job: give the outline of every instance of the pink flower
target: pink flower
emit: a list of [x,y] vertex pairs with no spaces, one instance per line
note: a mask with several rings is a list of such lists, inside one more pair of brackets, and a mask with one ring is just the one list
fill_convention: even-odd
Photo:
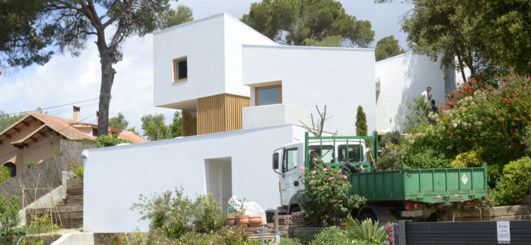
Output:
[[347,176],[345,175],[343,175],[343,179],[347,179]]
[[327,169],[328,168],[323,168],[322,171],[326,171]]
[[302,171],[306,168],[304,166],[300,166],[299,169],[300,170]]
[[394,237],[393,236],[389,236],[389,239],[392,244],[394,241]]
[[386,226],[385,229],[387,231],[389,231],[393,228],[390,226]]
[[328,180],[329,181],[333,180],[333,177],[329,177]]

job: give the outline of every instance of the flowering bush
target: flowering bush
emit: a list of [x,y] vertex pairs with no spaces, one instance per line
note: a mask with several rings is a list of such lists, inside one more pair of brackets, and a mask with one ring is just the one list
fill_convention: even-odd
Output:
[[502,205],[506,205],[519,204],[524,196],[528,191],[528,187],[531,183],[531,159],[527,156],[517,160],[511,162],[504,167],[502,176],[498,182],[496,188],[493,193],[493,196],[496,202]]
[[472,150],[472,151],[461,153],[457,155],[455,159],[451,163],[451,167],[456,168],[477,167],[481,165],[481,162],[476,151]]
[[338,225],[342,222],[344,222],[346,217],[350,217],[353,209],[358,208],[365,203],[365,198],[359,196],[350,194],[351,188],[352,187],[348,180],[347,176],[343,175],[341,171],[336,169],[326,169],[328,168],[319,169],[317,166],[314,170],[308,169],[304,172],[303,179],[305,187],[301,192],[303,194],[301,202],[302,212],[307,222],[312,225],[319,226]]
[[473,78],[460,86],[458,90],[448,95],[445,105],[439,108],[439,113],[430,113],[429,115],[435,123],[425,123],[413,128],[408,132],[411,136],[408,143],[404,145],[404,154],[401,158],[402,162],[411,165],[416,165],[415,159],[419,156],[433,159],[421,167],[429,167],[450,166],[450,163],[458,154],[473,151],[477,152],[477,157],[489,164],[489,173],[491,177],[491,186],[499,178],[500,172],[504,165],[510,161],[520,158],[524,155],[524,146],[522,142],[526,126],[531,125],[531,85],[530,78],[511,74],[510,76],[498,77],[496,82],[489,82],[488,85]]
[[112,235],[106,235],[102,236],[102,238],[97,240],[97,245],[126,245],[131,244],[129,241],[129,233],[116,233]]

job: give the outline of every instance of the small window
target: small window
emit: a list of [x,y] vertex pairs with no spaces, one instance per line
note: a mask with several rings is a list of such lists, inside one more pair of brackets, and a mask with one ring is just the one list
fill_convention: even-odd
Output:
[[255,105],[257,106],[264,105],[277,104],[282,103],[282,98],[281,96],[282,92],[281,85],[276,85],[278,86],[263,87],[259,87],[255,88]]
[[174,82],[178,82],[187,80],[187,58],[185,57],[183,58],[175,59],[173,60],[174,76]]
[[297,167],[298,165],[298,149],[296,148],[292,148],[294,149],[289,149],[285,151],[285,155],[283,167],[284,172],[286,172]]

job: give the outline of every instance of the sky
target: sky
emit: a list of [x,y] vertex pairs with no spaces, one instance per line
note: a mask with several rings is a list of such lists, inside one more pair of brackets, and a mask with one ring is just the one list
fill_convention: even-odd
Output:
[[[43,66],[35,65],[5,72],[0,75],[0,110],[6,113],[17,113],[21,111],[33,110],[39,107],[44,108],[48,114],[69,119],[73,116],[72,105],[77,105],[81,107],[81,118],[83,122],[96,123],[96,117],[101,77],[99,58],[96,45],[89,41],[79,57],[73,57],[67,53],[54,56],[48,63]],[[127,39],[123,46],[123,60],[114,66],[116,73],[112,91],[112,95],[110,107],[110,117],[116,116],[120,111],[129,122],[129,127],[135,127],[138,132],[141,128],[141,117],[146,114],[163,113],[166,118],[166,122],[170,123],[175,110],[155,107],[153,103],[153,59],[152,34],[144,37],[135,37]],[[342,0],[341,2],[347,13],[354,16],[359,20],[369,20],[375,33],[375,41],[372,46],[376,46],[376,41],[386,36],[393,35],[399,40],[399,44],[402,48],[407,49],[406,39],[408,35],[400,31],[402,17],[414,6],[396,0],[391,3],[376,4],[371,0]],[[179,0],[178,4],[186,5],[192,9],[195,21],[222,12],[226,12],[237,18],[241,18],[243,14],[248,13],[250,5],[257,0]]]

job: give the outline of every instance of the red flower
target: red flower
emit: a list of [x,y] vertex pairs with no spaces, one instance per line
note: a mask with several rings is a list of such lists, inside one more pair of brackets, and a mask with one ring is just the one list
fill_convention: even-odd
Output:
[[481,87],[482,83],[480,80],[478,83]]
[[449,107],[445,107],[446,111],[447,110],[451,109]]
[[514,71],[514,68],[512,67],[510,67],[511,71]]
[[517,117],[515,117],[514,120],[517,121],[520,119]]
[[505,123],[506,122],[502,121],[501,124],[504,125]]
[[531,124],[531,121],[528,121],[528,124]]

